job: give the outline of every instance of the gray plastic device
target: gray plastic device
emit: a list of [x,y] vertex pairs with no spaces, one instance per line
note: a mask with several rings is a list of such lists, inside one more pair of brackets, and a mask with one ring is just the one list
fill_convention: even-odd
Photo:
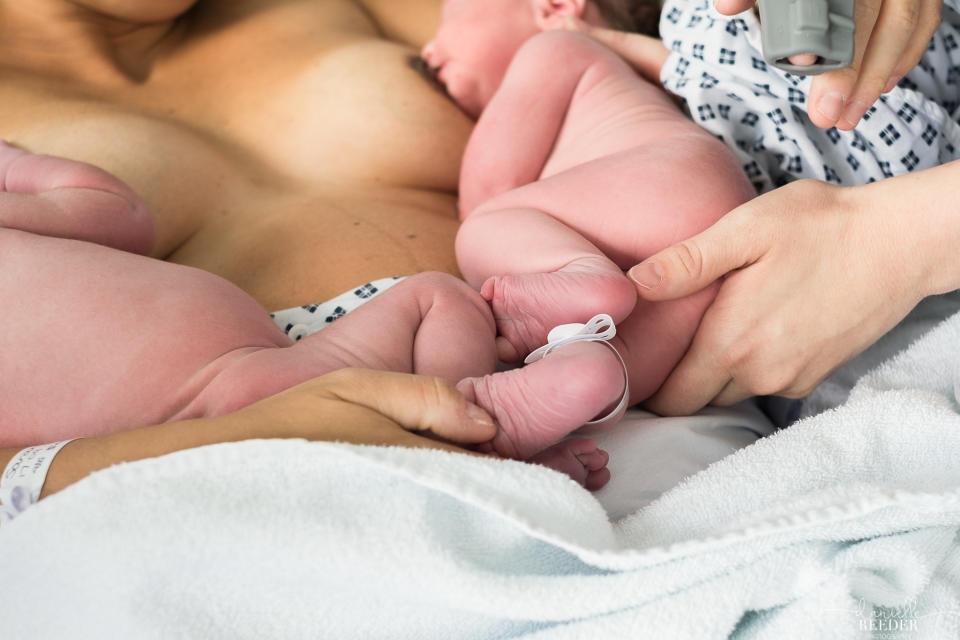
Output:
[[[853,59],[854,45],[854,0],[759,0],[761,34],[764,58],[769,63],[792,74],[811,75],[848,66]],[[817,62],[808,66],[792,65],[787,58],[796,54],[811,54],[817,56]]]

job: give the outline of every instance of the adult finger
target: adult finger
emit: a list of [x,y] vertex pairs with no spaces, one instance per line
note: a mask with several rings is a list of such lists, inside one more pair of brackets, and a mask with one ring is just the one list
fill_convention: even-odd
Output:
[[670,300],[686,296],[699,291],[728,273],[752,263],[759,259],[768,244],[764,233],[749,221],[751,204],[747,203],[727,215],[705,231],[655,254],[629,270],[628,275],[635,283],[640,296],[648,300]]
[[720,14],[729,15],[733,15],[749,9],[753,6],[753,0],[715,0],[715,7]]
[[855,46],[853,59],[848,67],[828,72],[815,77],[812,82],[809,96],[808,113],[812,122],[818,127],[827,128],[835,126],[843,115],[860,73],[860,66],[869,43],[883,0],[858,0],[854,5],[856,29],[854,35]]
[[920,5],[918,0],[884,0],[870,38],[860,63],[856,84],[837,123],[838,128],[845,130],[854,128],[869,108],[877,99],[887,84],[915,33],[920,20]]
[[467,401],[451,383],[441,378],[361,369],[342,369],[325,376],[328,392],[341,400],[369,408],[394,421],[407,430],[430,433],[453,442],[464,443],[481,443],[492,439],[496,433],[496,425],[488,413],[478,406]]
[[939,27],[942,17],[943,0],[922,0],[918,24],[899,61],[883,90],[884,94],[892,89],[902,77],[918,64],[927,48],[933,35]]

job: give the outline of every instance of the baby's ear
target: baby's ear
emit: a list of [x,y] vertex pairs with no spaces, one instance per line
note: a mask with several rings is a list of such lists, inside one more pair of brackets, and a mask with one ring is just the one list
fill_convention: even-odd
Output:
[[541,30],[564,28],[566,16],[579,18],[583,12],[586,0],[533,0],[537,25]]

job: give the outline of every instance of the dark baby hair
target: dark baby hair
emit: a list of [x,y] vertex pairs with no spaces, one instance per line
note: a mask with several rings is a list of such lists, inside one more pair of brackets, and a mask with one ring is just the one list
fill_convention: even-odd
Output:
[[616,29],[641,33],[653,36],[658,36],[658,26],[660,11],[660,0],[592,0],[605,20],[611,24]]

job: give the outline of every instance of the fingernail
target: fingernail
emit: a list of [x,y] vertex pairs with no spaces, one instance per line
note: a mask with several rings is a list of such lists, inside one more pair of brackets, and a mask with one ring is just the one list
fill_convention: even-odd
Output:
[[822,97],[817,106],[819,113],[825,118],[831,122],[836,122],[840,117],[844,110],[845,97],[841,94],[837,92],[831,92]]
[[635,266],[628,271],[628,277],[639,286],[649,290],[657,287],[662,283],[663,277],[663,271],[657,262],[644,262]]
[[849,105],[844,112],[843,119],[849,124],[851,128],[855,127],[860,121],[865,113],[869,109],[870,105],[860,100],[856,100]]
[[466,409],[466,413],[471,420],[478,424],[486,426],[493,426],[494,422],[487,412],[475,404],[468,403]]

